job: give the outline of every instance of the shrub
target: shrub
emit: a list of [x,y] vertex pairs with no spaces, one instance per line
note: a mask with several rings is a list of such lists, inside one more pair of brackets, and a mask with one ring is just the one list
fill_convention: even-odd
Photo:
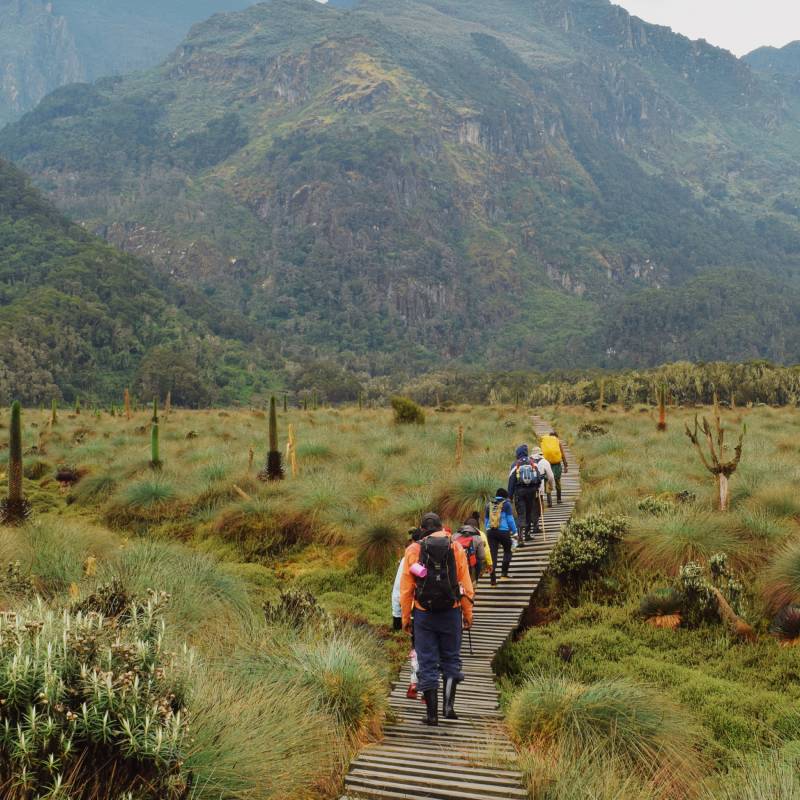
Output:
[[682,605],[682,599],[677,590],[672,587],[655,590],[644,597],[640,603],[639,612],[644,619],[655,627],[672,629],[678,627],[681,621]]
[[797,646],[800,642],[800,607],[796,606],[787,606],[780,610],[773,620],[770,629],[770,633],[776,637],[782,646]]
[[117,488],[117,482],[115,478],[108,474],[98,474],[86,478],[77,485],[73,490],[70,496],[71,501],[79,505],[88,505],[105,500],[113,494]]
[[425,423],[425,414],[423,409],[411,399],[403,397],[394,397],[391,401],[391,405],[394,412],[394,420],[395,424],[414,424],[421,425]]
[[266,624],[274,626],[285,626],[300,630],[315,625],[327,623],[329,619],[327,612],[320,606],[315,596],[310,592],[290,589],[286,591],[281,590],[279,599],[275,601],[267,601],[263,607]]
[[637,508],[643,513],[655,516],[662,516],[671,513],[675,507],[673,502],[664,498],[650,495],[639,501]]
[[187,789],[181,770],[187,740],[185,682],[182,664],[165,651],[159,605],[154,603],[132,609],[127,624],[119,626],[98,616],[46,611],[40,607],[23,611],[11,620],[0,618],[0,685],[5,701],[0,712],[0,782],[7,800],[26,800],[32,796],[55,796],[59,790],[66,796],[105,797],[111,785],[118,796],[130,795],[147,800],[182,797]]
[[658,771],[667,770],[687,781],[697,774],[697,762],[692,748],[698,738],[695,727],[683,712],[663,696],[623,678],[603,680],[587,685],[556,676],[537,676],[529,679],[513,696],[507,714],[508,723],[516,742],[525,747],[557,747],[568,759],[590,751],[601,757],[614,758],[641,774],[655,777]]
[[703,795],[703,800],[798,800],[800,796],[800,775],[791,761],[774,752],[766,752],[743,760],[740,768],[733,771],[708,788]]
[[574,582],[587,577],[602,567],[607,561],[615,544],[621,541],[627,529],[626,519],[619,517],[607,517],[600,515],[593,515],[570,521],[565,527],[551,554],[550,569],[555,576],[564,581]]

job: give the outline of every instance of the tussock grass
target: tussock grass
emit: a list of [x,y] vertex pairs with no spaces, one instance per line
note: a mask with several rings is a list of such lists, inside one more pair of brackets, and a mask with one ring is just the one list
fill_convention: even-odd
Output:
[[734,562],[745,557],[745,542],[726,518],[709,512],[691,509],[676,509],[675,513],[656,517],[649,516],[637,517],[632,524],[630,533],[626,540],[627,546],[638,563],[648,569],[675,574],[683,564],[695,560],[705,561],[716,553],[725,552]]
[[499,478],[497,473],[486,470],[469,472],[442,486],[435,496],[434,508],[437,508],[440,514],[449,519],[463,519],[473,510],[483,508],[488,500],[494,496],[497,489],[506,483],[501,473]]
[[764,578],[763,595],[770,608],[776,610],[783,606],[800,602],[800,539],[795,539],[782,547],[775,555],[769,564]]
[[408,538],[405,532],[394,525],[387,522],[378,522],[366,527],[358,533],[355,542],[357,548],[359,564],[363,569],[380,574],[395,566]]
[[553,748],[574,757],[587,752],[618,761],[642,777],[667,781],[675,797],[686,796],[688,783],[701,774],[699,760],[693,748],[698,739],[698,732],[689,715],[665,697],[625,679],[602,680],[588,685],[551,675],[538,675],[529,679],[513,696],[508,711],[508,723],[517,742],[523,746]]

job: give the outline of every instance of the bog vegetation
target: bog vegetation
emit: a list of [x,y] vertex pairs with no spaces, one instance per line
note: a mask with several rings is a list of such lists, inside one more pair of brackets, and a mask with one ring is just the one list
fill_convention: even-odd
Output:
[[[12,800],[61,795],[96,800],[175,798],[334,798],[350,754],[382,727],[389,681],[407,645],[388,625],[391,581],[410,526],[432,507],[457,524],[494,492],[516,444],[533,439],[526,411],[509,406],[419,408],[405,399],[392,409],[324,408],[316,397],[303,409],[192,411],[135,407],[128,395],[112,413],[84,408],[21,411],[19,444],[25,513],[8,519],[0,540],[0,692],[8,699],[2,708],[0,788]],[[721,408],[732,449],[746,425],[741,462],[730,477],[728,513],[719,512],[719,486],[686,436],[685,427],[712,410],[677,408],[670,400],[658,406],[541,408],[568,440],[581,463],[584,491],[576,518],[564,532],[538,603],[540,623],[498,656],[510,729],[535,798],[794,798],[800,737],[800,691],[796,684],[800,634],[800,508],[794,490],[800,471],[796,445],[800,414],[795,408]],[[14,411],[0,415],[16,453]],[[11,497],[19,500],[11,457]],[[107,772],[88,769],[99,758]]]
[[797,448],[800,414],[796,408],[740,408],[719,410],[729,444],[719,457],[722,463],[734,458],[740,433],[744,433],[741,461],[729,477],[729,511],[721,512],[718,476],[709,472],[685,431],[695,432],[695,415],[708,418],[714,445],[718,443],[713,410],[687,408],[648,406],[554,409],[550,413],[560,431],[567,433],[581,459],[583,489],[576,520],[567,527],[554,553],[551,574],[537,599],[539,624],[499,655],[510,727],[519,746],[535,798],[560,798],[797,798],[800,794],[797,768],[800,736],[800,689],[796,681],[800,635],[800,506],[795,497],[800,464]]

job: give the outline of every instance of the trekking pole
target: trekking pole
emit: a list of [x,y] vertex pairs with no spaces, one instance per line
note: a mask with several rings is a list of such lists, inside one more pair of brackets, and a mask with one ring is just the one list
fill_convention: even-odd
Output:
[[470,652],[470,656],[474,656],[471,634],[471,628],[467,628],[469,647]]

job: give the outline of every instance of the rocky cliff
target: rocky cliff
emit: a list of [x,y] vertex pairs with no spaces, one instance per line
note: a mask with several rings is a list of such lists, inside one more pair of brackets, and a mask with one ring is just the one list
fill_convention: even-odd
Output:
[[[683,348],[687,356],[703,353],[709,326],[736,326],[736,336],[712,335],[716,356],[790,358],[791,347],[745,323],[777,298],[791,296],[793,269],[800,259],[798,118],[786,95],[729,53],[639,21],[605,0],[365,0],[349,12],[307,0],[275,0],[199,24],[161,67],[131,78],[63,88],[0,136],[0,149],[22,165],[70,214],[120,247],[152,258],[168,276],[185,286],[199,287],[221,308],[240,312],[256,330],[277,333],[289,359],[325,352],[372,371],[428,365],[455,358],[463,362],[511,359],[516,366],[547,366],[567,356],[575,363],[642,363]],[[733,311],[718,321],[695,311],[700,276],[713,277]],[[672,335],[641,325],[668,290]],[[781,302],[771,326],[797,324]],[[751,285],[759,270],[771,278]]]

